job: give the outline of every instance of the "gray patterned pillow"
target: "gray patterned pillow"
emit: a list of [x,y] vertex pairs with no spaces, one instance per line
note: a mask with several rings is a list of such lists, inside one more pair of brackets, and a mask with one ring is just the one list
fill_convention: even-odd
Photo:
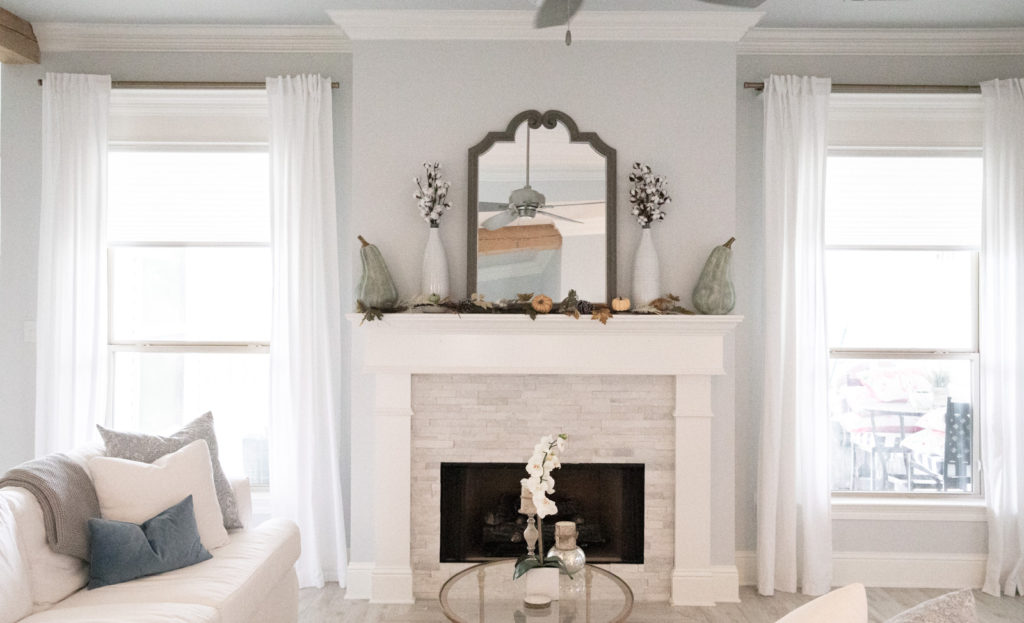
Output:
[[110,430],[100,425],[96,425],[105,443],[107,456],[148,463],[152,462],[167,454],[174,452],[199,439],[205,440],[209,446],[214,482],[226,529],[242,528],[234,492],[220,464],[212,414],[208,412],[194,420],[177,432],[168,437]]
[[886,623],[980,623],[976,613],[974,596],[970,589],[964,589],[934,598],[921,603],[887,620]]

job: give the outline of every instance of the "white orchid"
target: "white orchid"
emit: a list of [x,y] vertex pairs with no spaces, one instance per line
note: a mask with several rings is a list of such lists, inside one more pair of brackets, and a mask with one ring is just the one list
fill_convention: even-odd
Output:
[[562,466],[557,455],[567,447],[567,435],[561,434],[556,436],[548,435],[542,437],[539,443],[534,447],[534,451],[526,465],[526,470],[530,477],[521,480],[521,485],[531,494],[532,500],[537,510],[537,515],[541,518],[557,513],[557,505],[546,496],[554,493],[554,480],[550,472]]

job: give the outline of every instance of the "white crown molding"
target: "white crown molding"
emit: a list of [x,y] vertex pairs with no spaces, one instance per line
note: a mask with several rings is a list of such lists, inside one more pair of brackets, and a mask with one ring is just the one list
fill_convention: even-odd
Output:
[[753,28],[739,41],[738,54],[745,55],[934,55],[952,56],[975,55],[1024,55],[1024,28],[958,29],[819,29],[783,28]]
[[[533,29],[534,11],[497,10],[328,10],[329,17],[353,40],[512,40],[561,41],[564,31],[560,28]],[[748,11],[583,11],[572,20],[571,29],[574,40],[699,41],[737,42],[765,13]]]
[[93,24],[44,22],[34,24],[41,50],[47,52],[90,51],[115,52],[288,53],[351,53],[351,43],[337,26],[196,25]]

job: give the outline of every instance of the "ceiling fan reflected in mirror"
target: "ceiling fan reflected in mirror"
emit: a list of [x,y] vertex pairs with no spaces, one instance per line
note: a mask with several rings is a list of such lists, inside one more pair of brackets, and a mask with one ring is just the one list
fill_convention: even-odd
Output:
[[[568,29],[568,25],[571,19],[581,7],[583,0],[534,0],[539,6],[533,23],[535,28],[544,28],[563,25],[567,25],[566,45],[571,45],[571,33]],[[706,3],[735,7],[752,8],[760,6],[765,0],[699,0]]]
[[[478,202],[478,211],[492,211],[499,210],[499,213],[484,220],[480,225],[485,229],[491,231],[499,229],[514,222],[520,218],[533,218],[538,214],[583,225],[581,221],[557,214],[548,210],[561,206],[547,205],[545,196],[530,186],[530,128],[527,124],[526,133],[526,181],[523,187],[512,191],[507,204],[491,202]],[[588,205],[595,202],[562,203],[561,205]]]

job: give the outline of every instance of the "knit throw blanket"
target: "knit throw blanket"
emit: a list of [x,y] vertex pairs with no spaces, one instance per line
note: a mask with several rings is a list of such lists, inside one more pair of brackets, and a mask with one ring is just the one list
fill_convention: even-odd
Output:
[[46,535],[49,546],[56,553],[69,555],[89,562],[89,540],[88,519],[101,516],[100,507],[94,486],[83,467],[64,454],[52,454],[23,464],[8,471],[0,480],[0,487],[10,486],[24,488],[34,495],[42,509]]

